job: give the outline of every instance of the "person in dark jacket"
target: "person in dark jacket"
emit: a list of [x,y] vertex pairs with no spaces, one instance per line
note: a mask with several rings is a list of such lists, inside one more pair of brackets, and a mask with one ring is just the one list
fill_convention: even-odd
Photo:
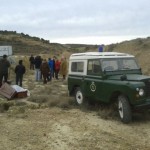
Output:
[[34,58],[32,54],[29,59],[30,63],[30,70],[34,70]]
[[40,81],[41,77],[41,73],[40,68],[42,61],[42,60],[41,56],[36,56],[35,59],[34,63],[35,67],[35,79],[36,81]]
[[2,86],[2,82],[4,77],[4,82],[7,82],[8,76],[8,69],[10,66],[10,64],[8,60],[7,59],[7,55],[3,55],[3,57],[0,61],[0,87]]
[[40,67],[41,72],[43,76],[43,83],[46,84],[48,79],[48,74],[50,73],[50,69],[47,61],[45,60],[47,59],[43,59],[42,63]]
[[19,64],[15,67],[16,79],[16,83],[18,86],[18,82],[20,87],[21,86],[22,88],[23,75],[26,71],[25,66],[21,63],[24,61],[20,60],[19,59]]

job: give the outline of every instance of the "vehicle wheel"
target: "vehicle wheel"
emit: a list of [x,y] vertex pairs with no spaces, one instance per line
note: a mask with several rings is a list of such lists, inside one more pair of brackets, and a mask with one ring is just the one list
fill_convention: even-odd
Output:
[[84,103],[85,99],[83,94],[80,88],[78,88],[80,87],[76,88],[75,94],[75,98],[76,102],[78,105],[82,105]]
[[119,115],[121,119],[122,122],[127,123],[131,122],[132,118],[131,108],[129,103],[126,97],[122,95],[121,94],[118,98],[118,107]]

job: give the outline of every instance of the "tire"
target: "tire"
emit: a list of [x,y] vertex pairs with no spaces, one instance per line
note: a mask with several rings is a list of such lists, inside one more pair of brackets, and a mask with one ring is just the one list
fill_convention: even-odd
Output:
[[80,88],[78,88],[80,87],[76,88],[75,93],[75,100],[78,106],[79,105],[83,105],[84,101],[85,103],[85,98]]
[[127,98],[123,95],[120,95],[118,98],[118,109],[120,118],[123,123],[128,123],[132,121],[132,116],[131,107],[129,103]]

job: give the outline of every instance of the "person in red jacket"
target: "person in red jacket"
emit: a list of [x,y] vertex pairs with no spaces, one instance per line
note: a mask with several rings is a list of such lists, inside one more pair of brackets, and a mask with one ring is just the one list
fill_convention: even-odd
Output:
[[60,68],[60,66],[61,62],[57,59],[56,58],[55,65],[55,78],[58,80],[59,79],[58,76]]

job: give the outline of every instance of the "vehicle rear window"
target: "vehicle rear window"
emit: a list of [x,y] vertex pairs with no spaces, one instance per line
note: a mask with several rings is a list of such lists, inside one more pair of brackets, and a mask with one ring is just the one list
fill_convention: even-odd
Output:
[[96,60],[89,60],[88,63],[87,73],[88,75],[93,74],[100,74],[101,73],[101,69],[100,60],[98,59],[94,59]]
[[83,62],[72,62],[71,67],[71,71],[74,72],[83,72],[83,68],[84,64]]

